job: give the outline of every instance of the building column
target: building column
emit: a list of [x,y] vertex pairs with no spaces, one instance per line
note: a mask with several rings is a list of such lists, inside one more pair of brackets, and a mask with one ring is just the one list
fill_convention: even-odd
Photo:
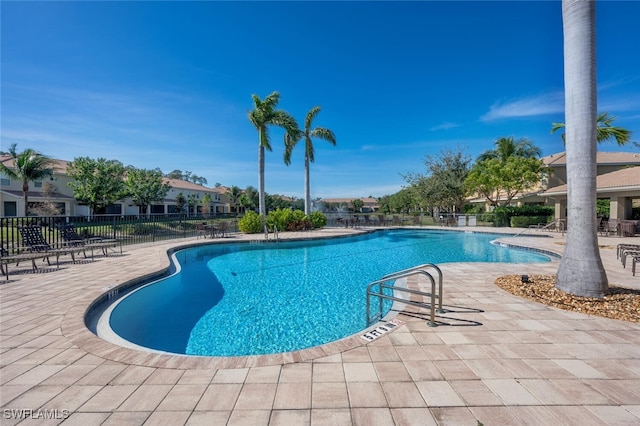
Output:
[[567,215],[566,213],[567,205],[567,199],[565,198],[560,199],[556,198],[555,201],[555,219],[566,219]]
[[624,202],[624,198],[622,197],[610,196],[610,219],[624,219],[624,208],[625,210]]

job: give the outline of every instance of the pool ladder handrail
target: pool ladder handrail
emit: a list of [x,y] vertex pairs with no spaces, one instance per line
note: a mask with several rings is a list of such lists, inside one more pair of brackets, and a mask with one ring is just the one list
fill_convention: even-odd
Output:
[[[443,312],[442,305],[442,294],[443,278],[441,269],[434,264],[425,264],[399,271],[386,275],[379,280],[370,283],[367,288],[366,309],[366,316],[367,326],[382,318],[383,304],[384,299],[396,301],[405,303],[420,307],[430,307],[430,320],[426,323],[432,327],[436,327],[435,316],[435,299],[438,298],[438,313]],[[402,278],[410,277],[414,275],[422,275],[427,277],[431,283],[431,293],[399,287],[385,283]],[[382,291],[385,287],[394,291],[398,291],[425,296],[430,296],[431,304],[426,304],[422,302],[417,302],[403,298],[398,298],[392,295],[385,295]],[[374,316],[370,316],[371,296],[375,296],[379,298],[378,312]],[[433,268],[436,272],[438,276],[438,289],[439,291],[436,297],[436,285],[433,276],[424,269]],[[377,293],[372,290],[377,285],[380,291]]]
[[[273,228],[274,237],[275,241],[279,241],[279,236],[277,227],[274,223]],[[265,241],[268,241],[269,239],[269,232],[268,227],[266,223],[264,223],[264,227]]]

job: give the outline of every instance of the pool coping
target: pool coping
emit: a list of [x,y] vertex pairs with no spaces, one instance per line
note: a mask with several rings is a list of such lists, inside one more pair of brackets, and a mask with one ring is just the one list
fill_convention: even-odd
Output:
[[[150,350],[127,348],[97,336],[87,325],[87,318],[91,315],[91,311],[111,297],[129,292],[142,284],[168,275],[174,267],[172,257],[175,252],[197,246],[230,243],[229,239],[211,240],[204,240],[179,243],[165,250],[164,266],[157,270],[126,281],[118,285],[103,287],[90,292],[72,306],[63,317],[61,325],[62,334],[75,345],[89,353],[108,360],[135,365],[163,368],[197,369],[224,368],[241,368],[279,365],[307,361],[340,353],[372,343],[361,336],[380,326],[379,322],[356,333],[338,340],[309,348],[274,354],[235,356],[201,356],[169,353]],[[559,258],[559,253],[508,243],[500,242],[501,238],[515,235],[492,232],[435,228],[418,228],[451,232],[471,232],[501,235],[495,240],[510,247],[536,251]],[[323,239],[332,239],[364,234],[392,228],[360,229],[355,234],[296,238],[286,241],[307,241]],[[382,319],[386,322],[405,312],[393,309]],[[253,244],[252,240],[238,240],[236,244]],[[277,242],[261,242],[265,244],[277,244]],[[397,331],[398,327],[390,332]]]

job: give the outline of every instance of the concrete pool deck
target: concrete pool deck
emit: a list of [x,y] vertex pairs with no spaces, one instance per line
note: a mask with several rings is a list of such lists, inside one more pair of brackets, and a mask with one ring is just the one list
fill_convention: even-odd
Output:
[[[629,323],[555,309],[511,295],[492,284],[499,275],[556,273],[558,261],[542,264],[443,264],[445,314],[437,314],[438,327],[428,327],[426,312],[397,314],[403,325],[367,344],[360,335],[297,353],[255,357],[215,358],[172,356],[125,349],[97,338],[84,327],[84,314],[92,300],[120,284],[168,268],[167,249],[204,240],[188,239],[125,247],[124,254],[71,263],[64,259],[59,270],[43,267],[39,273],[31,273],[28,265],[12,268],[9,280],[0,282],[0,388],[1,424],[130,425],[140,424],[319,425],[463,425],[552,424],[575,425],[639,424],[640,420],[640,323]],[[640,289],[640,273],[635,277],[616,260],[615,245],[621,243],[640,244],[640,238],[599,237],[603,262],[610,284]],[[524,236],[503,240],[561,254],[565,239],[561,234],[527,230]],[[338,235],[355,231],[336,228],[301,234],[281,234],[281,238]],[[472,228],[479,231],[500,232],[493,228]],[[223,242],[247,238],[236,234]]]

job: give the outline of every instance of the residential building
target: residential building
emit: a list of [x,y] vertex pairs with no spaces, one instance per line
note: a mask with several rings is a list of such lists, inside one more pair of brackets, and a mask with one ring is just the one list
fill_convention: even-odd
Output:
[[[86,216],[90,215],[89,206],[79,202],[74,198],[73,189],[69,184],[73,179],[67,174],[68,162],[63,160],[53,160],[53,176],[44,180],[29,183],[28,199],[31,209],[46,205],[55,208],[55,214],[73,216]],[[197,214],[202,213],[202,199],[208,193],[211,197],[211,201],[209,214],[213,216],[231,212],[229,198],[224,187],[210,188],[187,181],[163,178],[165,183],[169,184],[170,188],[162,202],[150,206],[150,213],[156,214],[163,213],[176,213],[176,198],[181,192],[187,201],[186,214]],[[22,183],[5,175],[0,174],[0,217],[23,216],[25,212],[24,197],[22,189]],[[124,199],[105,208],[104,214],[130,215],[141,215],[140,208],[129,199]],[[0,159],[7,167],[13,168],[12,158],[4,154]]]
[[[622,152],[597,152],[597,176],[596,189],[598,199],[610,199],[610,217],[623,220],[628,219],[633,219],[632,214],[634,208],[640,208],[640,153]],[[555,206],[556,219],[565,219],[567,204],[567,187],[566,152],[561,152],[541,158],[543,162],[549,169],[539,184],[527,192],[518,194],[512,199],[511,205],[544,205]],[[473,204],[485,204],[488,211],[493,207],[486,205],[486,199],[479,197],[474,197],[467,200]]]

